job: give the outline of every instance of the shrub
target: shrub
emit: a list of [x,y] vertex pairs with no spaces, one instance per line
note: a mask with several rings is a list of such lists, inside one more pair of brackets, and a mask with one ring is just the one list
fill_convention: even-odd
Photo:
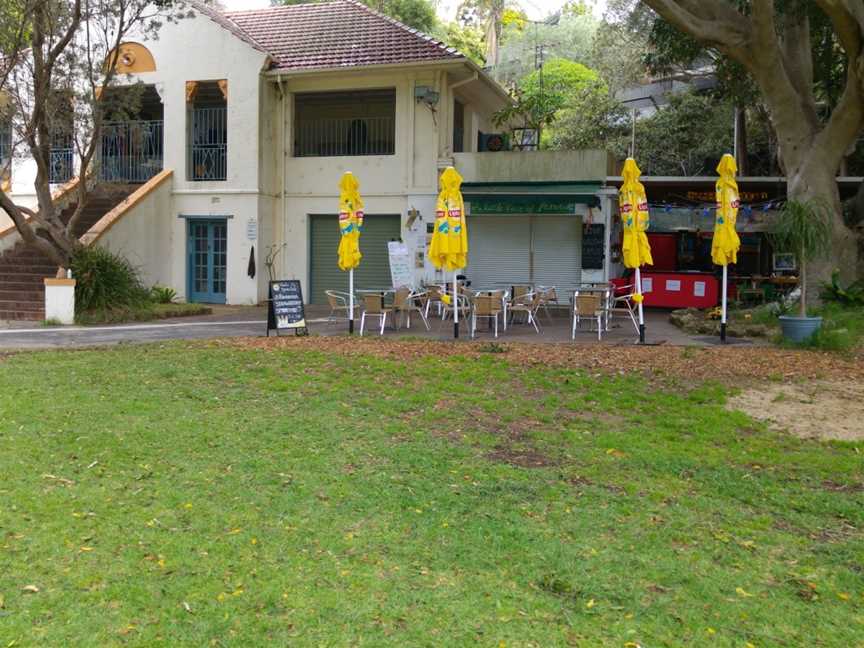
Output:
[[823,289],[821,295],[822,300],[826,302],[834,302],[844,306],[864,306],[864,281],[860,280],[855,282],[844,288],[840,285],[839,270],[835,270],[832,274],[831,282],[823,285]]
[[154,285],[150,291],[150,298],[154,303],[163,304],[169,304],[174,302],[177,296],[176,292],[173,288],[166,286]]
[[85,311],[133,306],[149,301],[149,294],[142,284],[136,268],[126,259],[111,252],[103,247],[79,247],[72,255],[71,268],[77,281],[76,290],[76,310]]

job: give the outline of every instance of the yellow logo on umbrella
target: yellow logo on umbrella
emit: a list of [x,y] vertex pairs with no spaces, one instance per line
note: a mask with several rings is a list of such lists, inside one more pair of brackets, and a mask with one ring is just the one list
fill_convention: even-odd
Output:
[[346,172],[341,179],[339,184],[340,192],[339,225],[341,236],[338,251],[338,263],[340,270],[345,271],[355,269],[359,264],[362,258],[359,246],[359,240],[364,218],[363,203],[359,193],[359,183],[352,173]]
[[440,269],[453,271],[466,267],[468,262],[468,242],[464,203],[461,191],[462,178],[452,166],[446,168],[440,177],[440,189],[436,209],[436,220],[428,255],[433,264]]
[[737,254],[740,248],[740,239],[736,231],[737,216],[740,204],[738,187],[735,177],[737,170],[737,166],[734,156],[725,153],[716,169],[720,177],[716,183],[716,199],[717,203],[714,235],[712,243],[712,259],[715,264],[722,266],[737,263]]
[[627,158],[622,172],[623,183],[619,193],[619,209],[624,229],[622,251],[623,260],[626,267],[634,269],[646,265],[653,265],[650,245],[646,233],[650,224],[650,215],[646,193],[643,185],[639,180],[641,171],[633,158]]

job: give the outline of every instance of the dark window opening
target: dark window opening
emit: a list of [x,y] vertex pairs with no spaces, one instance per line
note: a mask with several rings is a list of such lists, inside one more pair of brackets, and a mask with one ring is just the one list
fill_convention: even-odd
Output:
[[194,96],[189,104],[188,119],[189,130],[188,135],[189,145],[187,172],[190,181],[227,181],[227,102],[226,97],[227,85],[220,86],[218,81],[198,82]]
[[345,92],[305,93],[295,95],[294,148],[294,157],[393,155],[395,151],[395,116],[396,94],[394,89]]
[[103,125],[101,146],[100,175],[103,181],[133,184],[146,182],[163,169],[164,109],[159,95],[153,86],[114,87],[106,91],[101,101],[106,119]]
[[464,152],[465,130],[465,105],[458,100],[454,100],[453,138],[453,153],[459,153]]

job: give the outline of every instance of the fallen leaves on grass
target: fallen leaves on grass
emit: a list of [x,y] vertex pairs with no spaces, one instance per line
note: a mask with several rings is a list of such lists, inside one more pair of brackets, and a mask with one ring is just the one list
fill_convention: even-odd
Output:
[[26,593],[39,593],[40,591],[39,587],[35,586],[37,585],[27,585],[22,587],[22,591]]
[[[506,343],[506,361],[516,366],[548,366],[566,368],[579,368],[604,374],[638,374],[684,378],[688,380],[713,380],[739,385],[743,379],[774,380],[811,379],[833,377],[864,380],[864,363],[853,357],[844,358],[831,353],[758,347],[685,347],[659,346],[653,347],[547,343],[520,343]],[[407,362],[426,357],[446,358],[456,356],[471,358],[489,357],[479,342],[453,342],[336,337],[274,337],[214,340],[204,344],[274,351],[287,350],[328,352],[340,355],[369,355]]]

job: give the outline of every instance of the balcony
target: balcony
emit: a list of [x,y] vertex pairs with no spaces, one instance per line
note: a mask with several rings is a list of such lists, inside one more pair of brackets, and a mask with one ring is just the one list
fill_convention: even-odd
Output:
[[293,153],[295,157],[374,156],[395,155],[396,93],[394,89],[372,90],[342,91],[314,93],[300,93],[295,95],[295,108]]
[[395,121],[393,117],[366,117],[362,118],[338,118],[298,120],[296,127],[294,153],[295,157],[361,156],[384,155],[393,155],[395,151]]
[[227,107],[211,107],[209,108],[196,108],[190,111],[191,123],[189,154],[189,181],[227,181]]
[[141,121],[109,122],[105,123],[102,136],[100,167],[100,178],[105,182],[132,184],[144,184],[163,169],[163,138],[164,126],[161,120]]
[[469,153],[457,153],[453,155],[454,164],[466,182],[500,182],[517,181],[548,182],[571,181],[604,181],[607,176],[614,175],[616,171],[613,156],[602,150],[581,150],[579,151],[512,151]]

